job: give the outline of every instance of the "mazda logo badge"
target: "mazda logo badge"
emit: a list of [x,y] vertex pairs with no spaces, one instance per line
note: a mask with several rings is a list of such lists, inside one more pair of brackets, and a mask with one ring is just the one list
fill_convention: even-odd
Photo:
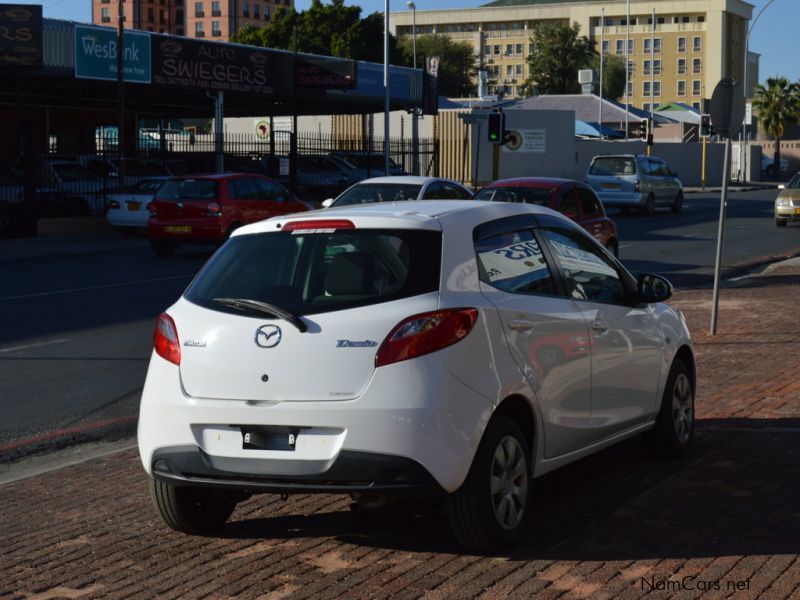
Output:
[[278,326],[267,324],[269,325],[264,325],[258,328],[255,333],[255,342],[259,347],[266,348],[271,348],[276,346],[280,343],[282,336],[281,330]]

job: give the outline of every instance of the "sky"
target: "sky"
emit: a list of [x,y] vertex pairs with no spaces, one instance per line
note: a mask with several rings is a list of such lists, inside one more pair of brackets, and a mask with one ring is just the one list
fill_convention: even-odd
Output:
[[[760,71],[760,78],[762,82],[769,76],[782,75],[793,81],[800,80],[800,61],[792,59],[794,42],[797,35],[797,24],[800,20],[800,2],[796,0],[773,0],[756,23],[750,37],[750,50],[761,54]],[[15,3],[30,4],[43,4],[45,17],[66,19],[89,22],[91,18],[91,0],[14,0]],[[438,9],[476,7],[490,0],[414,0],[418,11]],[[383,10],[384,4],[382,0],[346,0],[347,5],[357,4],[362,7],[364,14]],[[749,0],[755,6],[754,17],[770,0]],[[397,10],[407,10],[404,0],[395,1],[394,6],[390,5],[390,12]],[[295,0],[297,9],[302,10],[310,6],[310,0]]]

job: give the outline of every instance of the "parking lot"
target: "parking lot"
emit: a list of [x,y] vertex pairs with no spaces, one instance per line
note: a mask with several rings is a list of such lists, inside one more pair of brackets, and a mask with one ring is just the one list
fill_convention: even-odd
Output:
[[707,336],[711,291],[704,289],[680,291],[672,302],[685,313],[697,344],[699,373],[696,444],[687,458],[674,462],[655,462],[635,439],[535,481],[534,519],[521,545],[493,556],[462,553],[437,506],[401,503],[370,513],[352,512],[342,496],[257,496],[241,505],[217,538],[187,537],[165,529],[150,506],[145,476],[136,451],[132,449],[1,486],[0,499],[3,504],[0,594],[19,598],[160,596],[165,597],[373,597],[394,594],[404,597],[639,597],[651,595],[687,597],[788,597],[800,595],[800,522],[797,506],[800,427],[799,389],[791,356],[798,334],[786,318],[793,310],[800,269],[782,268],[760,277],[748,278],[723,290],[718,337]]

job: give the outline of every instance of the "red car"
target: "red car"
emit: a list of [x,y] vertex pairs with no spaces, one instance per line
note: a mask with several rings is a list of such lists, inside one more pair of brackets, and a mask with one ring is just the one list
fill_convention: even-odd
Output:
[[474,199],[491,201],[522,202],[541,205],[554,209],[577,222],[610,251],[614,256],[618,256],[619,244],[615,223],[606,215],[603,205],[591,187],[578,181],[567,179],[531,177],[499,180],[488,185],[475,195]]
[[222,243],[240,226],[277,216],[310,210],[309,205],[294,196],[274,180],[257,174],[241,173],[225,173],[176,177],[165,182],[158,190],[149,206],[148,236],[153,249],[158,256],[170,256],[179,246],[187,244]]

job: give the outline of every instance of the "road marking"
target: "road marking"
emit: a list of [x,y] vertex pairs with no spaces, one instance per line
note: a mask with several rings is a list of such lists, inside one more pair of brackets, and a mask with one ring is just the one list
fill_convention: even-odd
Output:
[[60,339],[52,340],[49,341],[18,346],[7,348],[0,349],[0,353],[5,353],[23,350],[40,347],[63,343],[69,340],[65,338]]
[[131,281],[87,287],[75,288],[71,288],[46,292],[0,297],[0,301],[14,300],[41,297],[79,292],[106,289],[140,284],[173,280],[190,278],[194,276],[193,274],[188,274],[184,275],[180,275]]

